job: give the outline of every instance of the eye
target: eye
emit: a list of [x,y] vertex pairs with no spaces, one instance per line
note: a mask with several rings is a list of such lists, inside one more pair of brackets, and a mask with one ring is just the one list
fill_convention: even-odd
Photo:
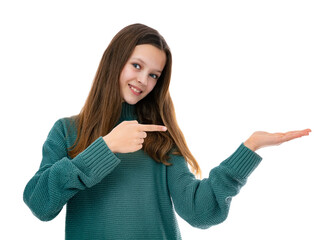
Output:
[[160,77],[158,75],[154,74],[150,74],[150,78],[151,77],[154,79],[158,79]]
[[138,64],[136,63],[131,64],[135,67],[133,68],[139,69],[142,67]]

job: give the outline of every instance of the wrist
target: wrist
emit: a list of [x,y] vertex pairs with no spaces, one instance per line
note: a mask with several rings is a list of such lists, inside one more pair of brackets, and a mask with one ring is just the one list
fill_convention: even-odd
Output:
[[244,145],[251,150],[255,152],[257,149],[258,151],[258,147],[254,144],[250,138],[248,139],[244,142]]
[[112,145],[110,141],[108,141],[107,136],[106,136],[102,137],[102,138],[110,150],[111,152],[116,153],[115,150],[114,146]]

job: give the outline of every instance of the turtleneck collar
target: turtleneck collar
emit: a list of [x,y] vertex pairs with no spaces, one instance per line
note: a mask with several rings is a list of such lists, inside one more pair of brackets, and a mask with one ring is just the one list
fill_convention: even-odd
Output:
[[131,105],[124,101],[125,102],[122,102],[121,119],[121,120],[125,121],[123,120],[133,120],[137,119],[136,113],[135,108],[136,110],[136,105]]

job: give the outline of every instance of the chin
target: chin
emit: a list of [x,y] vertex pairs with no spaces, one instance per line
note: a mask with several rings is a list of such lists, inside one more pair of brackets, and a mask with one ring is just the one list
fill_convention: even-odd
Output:
[[131,105],[134,105],[142,99],[137,100],[139,99],[124,99],[125,102]]

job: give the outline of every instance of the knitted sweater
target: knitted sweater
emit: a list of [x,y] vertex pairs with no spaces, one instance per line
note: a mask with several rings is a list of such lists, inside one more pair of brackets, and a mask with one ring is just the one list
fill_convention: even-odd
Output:
[[[124,154],[111,152],[101,136],[97,139],[81,153],[72,159],[68,155],[67,150],[74,142],[76,138],[76,129],[69,118],[63,118],[56,122],[50,132],[43,146],[43,158],[39,169],[26,186],[24,193],[24,200],[36,217],[43,221],[49,221],[57,216],[65,204],[67,208],[66,217],[66,239],[90,240],[111,239],[166,239],[170,240],[181,239],[181,236],[174,210],[186,221],[194,227],[205,229],[224,221],[228,214],[231,198],[237,194],[242,186],[246,183],[247,178],[260,162],[262,158],[242,144],[230,157],[211,170],[208,178],[201,180],[196,179],[189,169],[183,156],[171,155],[171,166],[166,166],[153,160],[142,150]],[[135,105],[130,105],[124,102],[119,122],[136,119],[135,111]]]

